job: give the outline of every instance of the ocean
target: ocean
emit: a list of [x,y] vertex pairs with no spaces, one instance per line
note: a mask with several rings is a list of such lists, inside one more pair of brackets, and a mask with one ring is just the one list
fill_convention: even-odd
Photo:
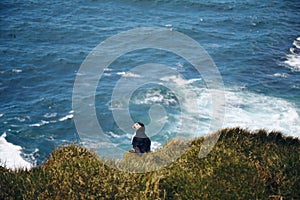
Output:
[[[131,30],[137,30],[137,36],[143,28],[162,29],[181,34],[193,39],[205,50],[213,61],[222,80],[224,96],[224,115],[218,126],[224,128],[237,126],[251,130],[263,129],[281,131],[288,136],[300,137],[300,2],[295,0],[280,1],[259,0],[234,1],[230,0],[174,0],[125,0],[121,1],[83,0],[66,1],[2,0],[0,4],[0,59],[0,155],[1,165],[14,169],[20,167],[30,168],[45,162],[53,150],[63,145],[76,143],[91,148],[101,142],[101,148],[119,149],[122,153],[131,149],[131,138],[134,131],[130,128],[133,122],[142,121],[146,126],[146,130],[152,141],[152,149],[158,148],[170,139],[179,135],[191,138],[208,134],[214,116],[212,112],[214,99],[208,86],[214,84],[213,80],[207,80],[186,59],[160,49],[135,49],[115,58],[103,71],[102,77],[95,72],[99,79],[92,97],[94,104],[86,106],[84,98],[80,101],[84,107],[92,107],[97,121],[108,144],[99,139],[97,133],[90,133],[90,140],[81,141],[86,135],[79,131],[76,121],[77,109],[74,105],[75,80],[80,79],[83,64],[99,44],[105,43],[108,39]],[[126,40],[116,44],[113,48],[118,51],[134,42],[136,38],[127,36]],[[167,66],[173,73],[159,70]],[[106,53],[106,58],[114,55],[114,51]],[[169,39],[166,38],[156,43],[162,44]],[[149,80],[138,85],[139,80]],[[189,53],[193,54],[193,49],[189,49]],[[181,129],[181,124],[187,124]],[[188,95],[192,90],[192,97]],[[80,107],[80,103],[75,104]]]

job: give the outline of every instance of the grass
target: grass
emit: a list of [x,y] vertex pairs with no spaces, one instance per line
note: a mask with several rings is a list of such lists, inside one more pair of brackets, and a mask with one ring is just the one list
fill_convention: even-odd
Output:
[[13,171],[0,167],[0,199],[300,199],[300,143],[299,139],[284,136],[281,132],[268,132],[261,130],[252,133],[244,129],[238,128],[222,129],[214,135],[219,133],[220,137],[210,154],[203,158],[199,158],[199,151],[204,139],[203,137],[186,142],[178,139],[171,140],[161,149],[156,152],[141,156],[128,155],[121,161],[99,159],[96,154],[89,150],[76,145],[65,146],[55,150],[44,164],[33,169]]

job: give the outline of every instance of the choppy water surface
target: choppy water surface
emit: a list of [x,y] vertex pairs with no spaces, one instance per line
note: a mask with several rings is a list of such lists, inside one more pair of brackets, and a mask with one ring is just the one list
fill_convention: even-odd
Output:
[[[0,67],[0,159],[9,167],[23,166],[28,167],[43,162],[56,147],[79,140],[73,119],[72,100],[73,84],[81,64],[89,53],[101,42],[118,33],[138,27],[163,27],[180,32],[196,40],[210,55],[216,64],[224,80],[226,103],[226,109],[223,127],[239,126],[251,129],[263,128],[282,131],[287,135],[300,137],[300,22],[299,17],[300,5],[299,1],[259,1],[249,0],[240,2],[230,1],[195,1],[191,0],[177,1],[93,1],[9,1],[3,0],[0,4],[0,25],[1,29],[0,48],[1,61]],[[118,128],[112,116],[112,111],[117,105],[110,101],[114,86],[121,77],[132,79],[159,75],[152,73],[143,73],[133,74],[128,72],[131,67],[145,63],[158,62],[169,66],[181,73],[185,77],[167,76],[161,77],[162,82],[166,81],[185,89],[194,88],[202,110],[197,119],[203,130],[194,133],[191,125],[191,136],[200,136],[206,134],[210,123],[211,97],[203,79],[196,75],[192,67],[183,59],[166,52],[140,50],[118,58],[105,72],[96,93],[96,109],[98,119],[108,137],[117,146],[125,151],[130,149],[130,141],[132,133],[125,133]],[[176,135],[181,109],[185,109],[186,113],[192,112],[193,106],[180,108],[180,104],[174,93],[161,85],[145,85],[137,90],[132,97],[130,106],[132,119],[150,123],[148,109],[155,104],[163,106],[169,114],[160,121],[165,124],[160,133],[152,136],[154,149]],[[184,120],[189,121],[188,115]]]

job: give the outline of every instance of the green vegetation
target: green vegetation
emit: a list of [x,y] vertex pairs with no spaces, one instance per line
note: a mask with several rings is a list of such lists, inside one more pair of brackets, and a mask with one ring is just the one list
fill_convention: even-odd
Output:
[[155,167],[145,169],[151,172],[143,173],[132,173],[121,171],[110,167],[112,162],[118,168],[126,169],[134,161],[143,168],[151,163],[158,163],[162,161],[160,157],[167,158],[182,146],[188,145],[175,139],[169,142],[157,152],[147,154],[147,159],[137,156],[127,156],[123,161],[115,162],[111,160],[99,160],[94,153],[84,148],[74,145],[65,146],[54,151],[49,159],[41,166],[28,170],[13,171],[0,167],[0,199],[300,199],[300,143],[299,139],[284,136],[278,132],[268,132],[261,130],[251,133],[246,130],[238,128],[222,129],[216,134],[220,134],[219,140],[209,154],[203,158],[199,159],[199,151],[204,138],[194,139],[188,143],[189,147],[176,160],[165,167],[154,171]]

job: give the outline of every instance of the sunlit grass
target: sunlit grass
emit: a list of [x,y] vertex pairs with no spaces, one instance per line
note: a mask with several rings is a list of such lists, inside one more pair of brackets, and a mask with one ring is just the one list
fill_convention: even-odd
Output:
[[13,171],[0,167],[0,199],[281,199],[300,199],[300,140],[290,137],[285,137],[279,132],[269,132],[262,130],[251,133],[246,130],[237,128],[219,130],[220,137],[213,149],[205,158],[199,158],[199,152],[204,138],[200,138],[189,141],[185,141],[177,138],[171,140],[157,151],[140,156],[133,154],[127,154],[123,160],[100,160],[96,154],[82,147],[75,145],[65,146],[55,150],[44,164],[30,170],[21,170]]

